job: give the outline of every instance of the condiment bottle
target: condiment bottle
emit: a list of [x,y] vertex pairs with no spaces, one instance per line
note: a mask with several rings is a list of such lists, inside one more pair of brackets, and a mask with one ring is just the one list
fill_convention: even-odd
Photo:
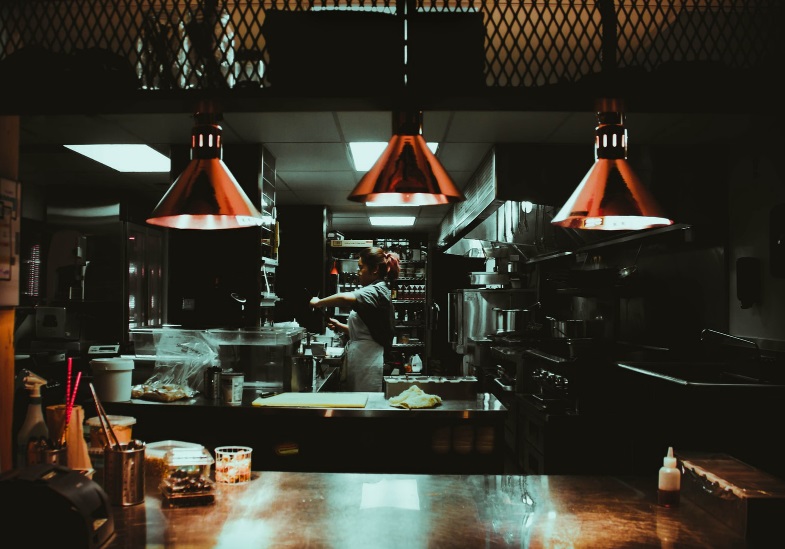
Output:
[[665,507],[673,507],[678,506],[680,498],[680,489],[681,473],[677,466],[677,461],[673,453],[673,448],[669,447],[667,455],[663,458],[663,466],[659,469],[658,490],[658,503]]
[[43,413],[40,387],[48,382],[30,371],[24,371],[23,383],[25,388],[29,393],[29,398],[27,412],[17,436],[17,467],[23,467],[31,463],[28,457],[28,448],[30,444],[44,441],[48,443],[49,431]]
[[421,373],[422,371],[422,361],[418,354],[414,354],[411,360],[411,369],[412,373]]

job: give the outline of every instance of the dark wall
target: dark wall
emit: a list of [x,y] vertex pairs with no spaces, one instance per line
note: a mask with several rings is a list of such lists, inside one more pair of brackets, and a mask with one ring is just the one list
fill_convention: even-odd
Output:
[[275,305],[275,322],[296,320],[311,333],[324,333],[324,324],[321,313],[315,311],[308,305],[310,298],[318,294],[325,297],[324,281],[326,277],[326,209],[322,206],[278,206],[279,235],[278,266],[276,270],[276,294],[282,299]]

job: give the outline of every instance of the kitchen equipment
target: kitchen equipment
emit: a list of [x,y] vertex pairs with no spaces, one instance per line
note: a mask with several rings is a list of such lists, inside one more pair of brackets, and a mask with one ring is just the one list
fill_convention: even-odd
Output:
[[321,352],[320,357],[326,356],[323,343],[319,344],[313,343],[312,348],[313,356],[301,356],[292,357],[292,367],[291,390],[297,392],[309,392],[313,390],[314,376],[314,356],[317,356],[315,350],[314,346],[321,345]]
[[516,334],[533,330],[538,326],[536,316],[536,309],[539,304],[535,304],[529,308],[504,309],[500,308],[494,308],[496,319],[496,334]]
[[480,340],[497,332],[497,317],[495,309],[524,309],[536,302],[536,294],[534,290],[528,289],[491,289],[487,288],[475,289],[458,289],[448,293],[448,340],[455,352],[464,355],[471,352],[470,338]]
[[490,272],[480,271],[482,272],[472,272],[469,276],[469,285],[474,286],[500,287],[510,283],[510,277],[508,273]]
[[114,536],[115,526],[113,515],[107,494],[99,485],[79,472],[60,465],[48,464],[38,464],[12,470],[0,476],[0,499],[8,503],[3,510],[3,524],[10,526],[5,535],[11,535],[11,524],[18,535],[31,536],[27,544],[31,542],[37,547],[59,547],[64,546],[94,549],[105,546]]
[[307,332],[305,328],[294,325],[276,325],[250,330],[233,330],[211,329],[203,333],[205,340],[218,349],[218,356],[222,366],[244,374],[244,386],[269,391],[291,391],[292,367],[292,359],[300,354],[301,343]]

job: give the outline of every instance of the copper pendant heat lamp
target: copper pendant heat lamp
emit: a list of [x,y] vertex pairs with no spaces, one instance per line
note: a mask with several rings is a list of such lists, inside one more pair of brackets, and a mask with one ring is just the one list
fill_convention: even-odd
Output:
[[332,268],[330,272],[330,275],[339,275],[339,271],[337,269],[336,260],[334,260],[333,263]]
[[427,146],[426,142],[422,135],[422,111],[393,113],[393,135],[383,153],[373,166],[361,179],[347,199],[363,203],[369,206],[421,206],[447,204],[465,200],[463,193],[459,190],[439,161]]
[[211,113],[196,113],[195,118],[196,122],[192,131],[191,160],[182,173],[175,181],[153,211],[147,223],[170,228],[206,230],[231,229],[263,225],[263,217],[245,193],[222,160],[221,126],[217,124],[218,116]]
[[594,230],[638,230],[671,225],[674,221],[664,216],[659,207],[640,179],[636,176],[627,160],[627,136],[622,112],[597,112],[598,125],[595,130],[595,163],[565,204],[553,219],[552,224],[567,228]]

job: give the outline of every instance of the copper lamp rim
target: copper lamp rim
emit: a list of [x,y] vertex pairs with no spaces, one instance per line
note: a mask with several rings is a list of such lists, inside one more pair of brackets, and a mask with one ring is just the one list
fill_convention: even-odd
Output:
[[[555,225],[570,228],[593,230],[637,230],[672,225],[673,221],[664,215],[652,196],[630,166],[626,159],[614,159],[598,158],[576,189],[551,222]],[[613,189],[609,189],[609,180],[613,183]]]
[[264,217],[256,208],[244,192],[221,158],[193,158],[157,205],[147,220],[149,224],[179,229],[227,229],[264,225]]

